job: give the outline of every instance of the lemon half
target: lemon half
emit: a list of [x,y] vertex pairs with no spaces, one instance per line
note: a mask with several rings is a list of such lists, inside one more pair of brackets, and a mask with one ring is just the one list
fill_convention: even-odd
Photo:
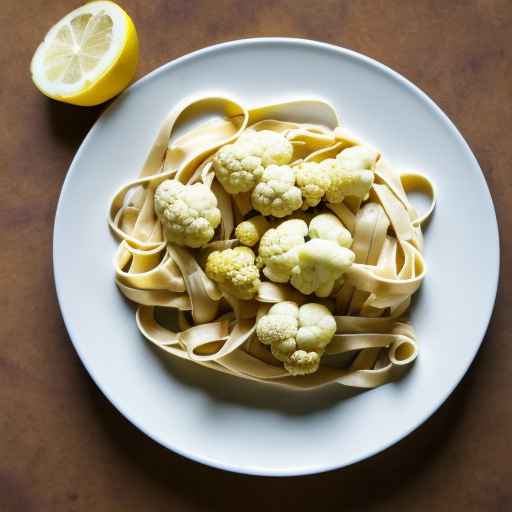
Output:
[[47,96],[57,100],[77,105],[89,106],[101,103],[113,97],[125,88],[133,78],[137,67],[139,50],[138,38],[134,24],[126,12],[115,3],[108,1],[94,1],[72,11],[51,28],[34,54],[31,65],[32,79],[40,91]]

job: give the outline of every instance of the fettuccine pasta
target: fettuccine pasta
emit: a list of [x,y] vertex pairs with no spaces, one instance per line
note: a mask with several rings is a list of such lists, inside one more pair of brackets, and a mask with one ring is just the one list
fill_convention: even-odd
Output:
[[[306,390],[334,383],[360,388],[372,388],[400,378],[416,360],[419,348],[414,331],[406,316],[414,293],[418,290],[426,274],[426,264],[422,255],[423,247],[422,226],[432,213],[436,201],[433,183],[422,174],[410,172],[400,174],[379,153],[369,194],[363,201],[350,197],[336,204],[323,200],[311,209],[295,212],[289,217],[306,218],[313,211],[332,212],[350,233],[355,260],[327,297],[306,296],[288,282],[274,282],[261,276],[262,282],[252,300],[242,300],[232,295],[227,288],[209,278],[204,264],[211,252],[240,246],[233,233],[237,224],[254,215],[249,192],[229,194],[218,180],[213,168],[214,155],[223,147],[236,141],[248,130],[271,131],[286,137],[294,150],[290,165],[292,169],[304,162],[320,162],[334,158],[343,150],[361,144],[338,120],[336,113],[328,103],[317,100],[303,100],[249,109],[229,98],[207,97],[183,103],[166,117],[137,179],[126,184],[115,193],[110,206],[109,225],[120,244],[114,259],[115,281],[122,294],[137,305],[136,322],[141,333],[159,349],[176,357],[240,378]],[[287,301],[301,304],[315,302],[325,305],[334,315],[337,331],[323,353],[319,370],[309,375],[291,375],[256,336],[256,323],[272,306]],[[155,189],[166,180],[174,180],[185,185],[203,183],[215,196],[221,217],[212,240],[196,249],[170,242],[155,210]],[[419,216],[406,193],[417,188],[431,197],[430,207]],[[184,122],[200,118],[205,112],[218,114],[216,118],[202,123],[179,137],[175,136],[176,127]],[[314,119],[325,119],[325,125],[293,121],[296,112],[314,112]],[[268,216],[268,226],[278,226],[280,219]]]

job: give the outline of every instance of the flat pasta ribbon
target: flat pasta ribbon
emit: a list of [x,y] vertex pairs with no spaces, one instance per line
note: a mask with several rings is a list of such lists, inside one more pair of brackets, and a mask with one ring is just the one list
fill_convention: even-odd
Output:
[[[198,97],[183,102],[166,116],[137,179],[125,184],[115,193],[110,205],[108,220],[112,232],[121,242],[114,258],[115,282],[122,294],[137,304],[136,323],[142,334],[159,349],[173,356],[240,378],[303,390],[307,390],[335,383],[360,388],[372,388],[400,378],[416,360],[419,349],[413,328],[405,316],[411,301],[426,275],[426,264],[422,255],[423,241],[421,228],[432,214],[437,200],[435,186],[425,175],[414,172],[399,173],[380,156],[374,170],[375,179],[368,198],[363,201],[348,197],[340,204],[321,203],[339,218],[352,235],[355,260],[329,299],[314,299],[335,312],[337,331],[327,347],[318,372],[305,376],[291,376],[255,334],[256,322],[275,303],[290,301],[302,304],[312,300],[289,285],[263,281],[255,298],[250,301],[239,300],[208,278],[203,269],[207,256],[213,251],[236,247],[239,242],[232,238],[234,228],[252,209],[249,193],[230,196],[217,181],[212,166],[213,156],[220,147],[235,142],[245,130],[272,130],[285,136],[293,146],[292,166],[301,161],[320,162],[327,158],[334,158],[345,149],[362,143],[339,122],[336,112],[330,104],[319,100],[299,100],[248,109],[233,99],[222,97]],[[176,179],[185,184],[201,182],[211,189],[217,199],[222,219],[214,239],[200,250],[191,250],[168,242],[153,207],[155,188],[166,179]],[[431,198],[426,212],[417,213],[406,194],[418,190]],[[159,312],[177,311],[172,329],[163,325],[159,320]],[[176,135],[187,124],[195,126],[182,135]],[[197,124],[206,115],[215,119]]]

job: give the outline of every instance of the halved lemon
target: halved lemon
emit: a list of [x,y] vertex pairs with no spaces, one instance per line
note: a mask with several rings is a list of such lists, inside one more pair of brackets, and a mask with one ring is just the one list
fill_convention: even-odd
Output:
[[134,24],[126,12],[114,2],[106,1],[94,1],[72,11],[51,28],[34,54],[31,65],[32,79],[40,91],[47,96],[60,101],[83,106],[97,105],[113,97],[125,88],[133,78],[137,67],[139,50],[138,38]]

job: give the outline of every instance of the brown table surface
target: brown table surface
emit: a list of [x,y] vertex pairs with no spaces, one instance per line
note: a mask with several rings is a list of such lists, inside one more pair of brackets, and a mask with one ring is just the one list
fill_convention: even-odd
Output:
[[77,4],[63,0],[3,0],[0,21],[2,29],[0,103],[2,107],[0,162],[1,283],[0,370],[0,511],[12,511],[241,510],[286,510],[328,510],[499,511],[512,510],[512,405],[511,295],[512,217],[512,183],[509,170],[512,160],[512,2],[508,1],[337,1],[129,0],[122,2],[136,23],[142,43],[139,77],[176,57],[213,43],[255,36],[296,36],[326,41],[360,51],[396,69],[428,93],[455,122],[474,151],[489,184],[500,221],[503,265],[495,313],[478,357],[453,395],[427,423],[396,446],[373,458],[337,472],[293,479],[270,479],[240,476],[202,466],[163,449],[127,422],[96,388],[81,364],[68,337],[57,306],[52,274],[52,224],[60,188],[72,157],[103,108],[79,108],[51,102],[37,92],[30,81],[29,64],[32,53],[49,26]]

